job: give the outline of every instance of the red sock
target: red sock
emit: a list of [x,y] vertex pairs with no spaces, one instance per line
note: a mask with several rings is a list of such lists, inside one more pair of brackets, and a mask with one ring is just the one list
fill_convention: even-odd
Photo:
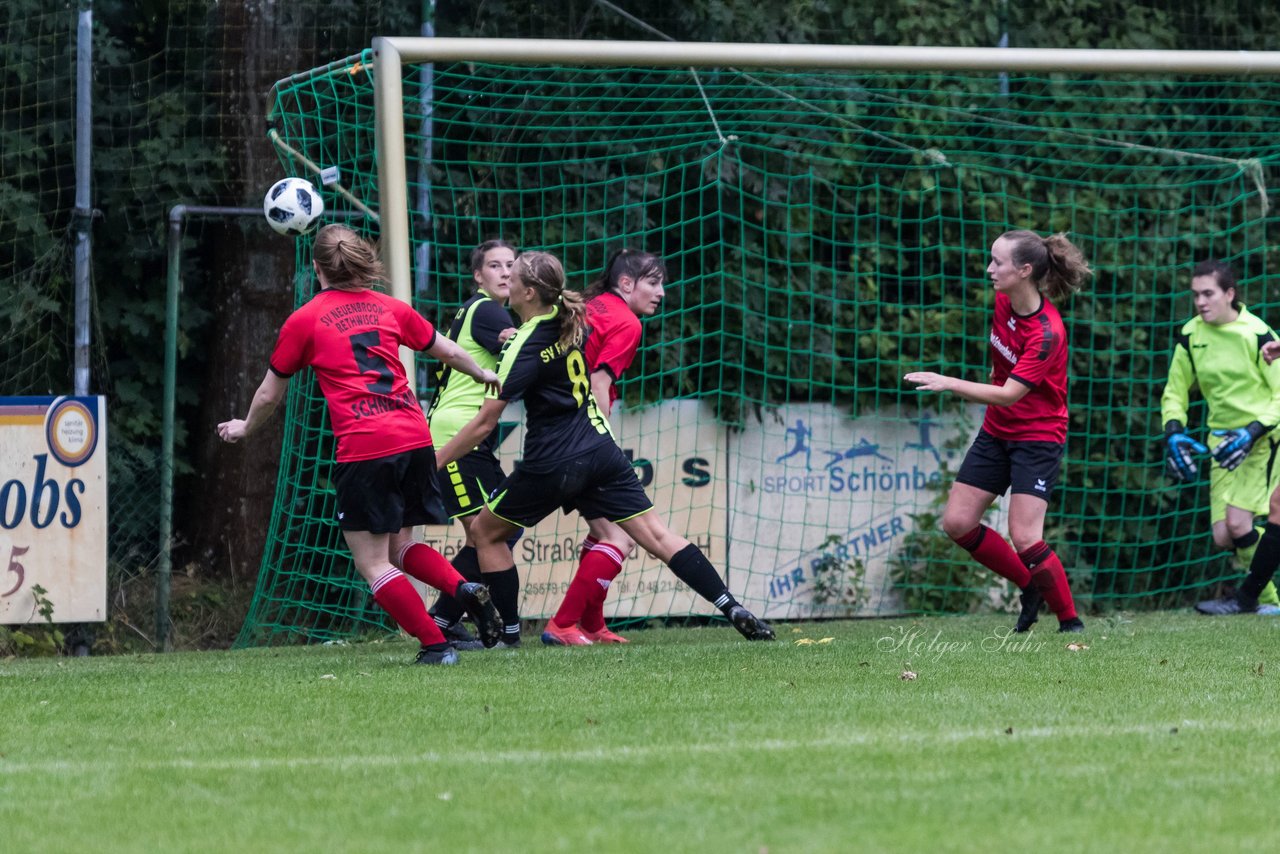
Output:
[[1076,618],[1077,616],[1065,571],[1058,557],[1047,544],[1042,541],[1035,544],[1018,555],[1030,573],[1031,580],[1060,621]]
[[399,626],[425,646],[445,643],[445,639],[438,626],[429,616],[422,599],[415,588],[401,572],[393,567],[389,567],[370,585],[376,602],[388,613]]
[[1024,589],[1031,581],[1031,573],[1007,541],[987,525],[979,525],[971,531],[955,540],[958,545],[970,552],[979,563],[1015,584],[1020,589]]
[[580,550],[580,562],[562,603],[551,621],[561,628],[568,628],[576,624],[583,614],[589,599],[591,579],[585,574],[586,558],[599,540],[589,534],[583,541]]
[[457,586],[466,581],[449,562],[437,551],[424,543],[410,543],[402,549],[399,558],[399,566],[404,572],[430,586],[451,596],[455,593]]
[[596,632],[605,628],[603,608],[611,582],[622,570],[624,558],[618,548],[606,543],[597,543],[582,560],[578,575],[588,574],[592,582],[587,593],[587,603],[578,622],[585,631]]

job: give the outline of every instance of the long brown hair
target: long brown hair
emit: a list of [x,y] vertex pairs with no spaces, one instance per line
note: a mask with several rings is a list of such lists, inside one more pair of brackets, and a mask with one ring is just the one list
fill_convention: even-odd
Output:
[[617,293],[619,289],[619,280],[624,276],[636,281],[648,275],[656,273],[665,281],[667,277],[666,267],[661,258],[653,254],[638,250],[624,248],[617,251],[608,259],[600,278],[591,283],[584,292],[585,299],[590,299],[607,291]]
[[542,304],[548,306],[559,305],[561,310],[559,343],[564,350],[582,345],[586,332],[584,299],[582,293],[565,288],[565,276],[562,264],[555,256],[544,252],[525,252],[517,257],[512,273],[526,287],[533,289]]
[[318,233],[313,248],[313,256],[328,286],[339,290],[356,291],[370,288],[385,281],[384,269],[375,246],[349,227],[338,224],[325,225]]
[[1011,259],[1015,266],[1032,265],[1032,278],[1039,290],[1055,302],[1066,298],[1080,290],[1085,279],[1093,272],[1080,249],[1071,242],[1065,233],[1058,233],[1045,238],[1030,230],[1011,230],[999,236],[1011,244]]

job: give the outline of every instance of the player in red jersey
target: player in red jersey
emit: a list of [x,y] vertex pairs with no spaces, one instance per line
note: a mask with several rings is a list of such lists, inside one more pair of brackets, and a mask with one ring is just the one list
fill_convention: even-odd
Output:
[[[996,292],[994,321],[990,335],[991,370],[989,383],[973,382],[929,372],[908,373],[904,378],[924,391],[949,391],[966,400],[987,405],[984,423],[962,464],[948,498],[942,522],[944,531],[983,565],[1017,585],[1021,592],[1021,612],[1014,630],[1025,633],[1036,621],[1041,601],[1047,602],[1059,620],[1059,632],[1083,631],[1061,561],[1042,538],[1048,501],[1059,475],[1067,431],[1067,383],[1068,349],[1063,322],[1051,299],[1061,301],[1078,290],[1091,271],[1080,250],[1061,233],[1044,239],[1034,232],[1019,230],[1004,233],[993,243],[987,271]],[[1009,542],[981,522],[986,510],[1009,489]]]
[[472,615],[487,646],[494,646],[500,638],[499,618],[484,584],[466,582],[439,552],[412,538],[412,527],[430,521],[439,502],[432,442],[426,419],[408,382],[398,349],[402,345],[428,353],[493,390],[501,388],[496,373],[484,369],[407,304],[369,288],[383,276],[375,248],[346,226],[328,225],[316,235],[313,266],[321,288],[308,303],[289,316],[281,330],[265,376],[244,419],[233,419],[217,425],[220,437],[231,444],[248,436],[271,415],[285,394],[290,376],[312,366],[325,399],[337,444],[334,474],[340,525],[358,571],[370,585],[376,602],[423,645],[416,660],[420,664],[457,664],[457,653],[428,614],[422,599],[402,571],[458,598]]
[[[615,383],[632,364],[640,342],[641,318],[653,315],[661,304],[666,273],[662,259],[649,253],[624,248],[611,256],[600,279],[587,289],[586,319],[590,332],[584,346],[593,397],[607,418],[618,395]],[[589,533],[583,543],[579,566],[561,605],[544,630],[542,641],[550,645],[583,645],[591,643],[627,643],[626,639],[607,629],[602,609],[612,580],[620,573],[625,559],[634,551],[634,543],[620,526],[603,518],[587,519]]]

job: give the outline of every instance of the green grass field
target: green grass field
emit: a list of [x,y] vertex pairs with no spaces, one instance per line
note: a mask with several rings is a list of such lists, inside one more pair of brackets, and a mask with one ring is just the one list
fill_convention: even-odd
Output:
[[453,669],[409,666],[417,647],[401,642],[136,657],[0,661],[0,848],[6,851],[785,851],[1273,851],[1280,751],[1280,619],[1159,614],[1092,619],[1084,636],[1043,632],[1001,640],[1011,618],[987,617],[782,625],[777,644],[747,644],[728,628],[635,631],[630,647],[545,648],[469,653]]

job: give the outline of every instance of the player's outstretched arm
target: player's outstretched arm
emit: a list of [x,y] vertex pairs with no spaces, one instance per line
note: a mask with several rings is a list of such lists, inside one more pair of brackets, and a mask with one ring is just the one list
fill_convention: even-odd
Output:
[[964,380],[931,372],[915,372],[904,375],[904,380],[917,386],[918,391],[946,391],[972,402],[998,406],[1007,406],[1016,403],[1031,390],[1028,386],[1011,377],[1001,386]]
[[457,371],[471,377],[476,381],[485,384],[489,393],[498,394],[502,389],[497,373],[483,368],[457,343],[442,335],[437,335],[432,344],[425,352],[438,359]]
[[233,419],[219,424],[217,430],[220,437],[225,442],[234,443],[248,436],[270,417],[284,396],[289,382],[288,378],[283,378],[268,370],[262,382],[256,391],[248,413],[244,419]]
[[442,447],[436,450],[437,467],[441,469],[464,456],[477,446],[497,425],[502,411],[506,408],[507,401],[499,399],[486,399],[476,416],[456,433],[452,439]]

